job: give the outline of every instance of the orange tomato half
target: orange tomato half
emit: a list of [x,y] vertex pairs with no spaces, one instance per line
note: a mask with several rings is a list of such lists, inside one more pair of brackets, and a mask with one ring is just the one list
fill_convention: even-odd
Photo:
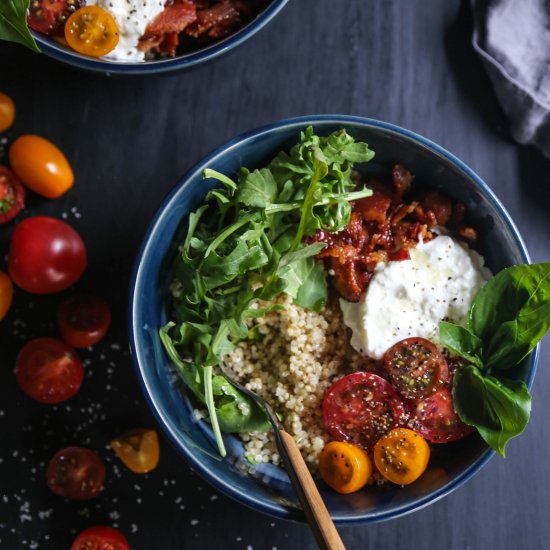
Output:
[[13,101],[9,96],[5,94],[0,92],[0,132],[7,130],[13,124],[15,117],[15,105]]
[[356,446],[345,442],[331,441],[323,449],[319,457],[319,472],[323,480],[333,489],[342,494],[352,493],[360,489],[365,486],[372,473],[372,465],[369,457],[363,450]]
[[62,195],[73,186],[74,180],[73,172],[69,163],[61,150],[48,140],[36,135],[22,135],[13,142],[9,151],[9,159],[12,169],[27,187],[33,191],[47,198],[56,198]]
[[430,448],[424,438],[410,429],[402,428],[395,428],[378,440],[374,448],[374,460],[377,468],[383,477],[396,484],[405,485],[412,483],[422,475],[426,469],[430,458]]
[[68,19],[65,26],[65,38],[71,48],[79,53],[94,57],[100,57],[107,54],[115,48],[119,40],[118,28],[114,18],[108,11],[96,6],[85,6],[74,12]]
[[160,451],[158,437],[156,431],[148,429],[135,429],[121,435],[111,441],[111,446],[115,453],[130,470],[139,474],[150,472],[156,468],[158,464],[160,456]]
[[11,306],[13,297],[13,285],[10,279],[6,273],[0,271],[0,321],[5,317]]

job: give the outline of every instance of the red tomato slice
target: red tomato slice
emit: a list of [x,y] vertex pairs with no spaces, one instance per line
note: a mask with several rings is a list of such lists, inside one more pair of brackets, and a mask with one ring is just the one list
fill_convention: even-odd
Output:
[[27,21],[30,28],[41,33],[52,36],[62,36],[66,20],[75,11],[82,5],[82,0],[30,0],[27,16]]
[[445,358],[433,343],[421,337],[414,337],[405,339],[393,345],[386,353],[384,357],[384,364],[391,381],[400,394],[409,399],[423,399],[436,392],[448,380],[448,366]]
[[423,400],[416,401],[411,401],[407,403],[411,416],[407,425],[413,430],[421,435],[426,439],[434,443],[446,443],[462,439],[472,433],[473,427],[467,425],[462,422],[455,411],[451,392],[445,387],[436,393]]
[[0,166],[0,224],[7,223],[17,216],[25,204],[25,198],[26,194],[23,186],[19,180],[11,170],[3,166]]
[[97,453],[85,448],[73,446],[59,450],[48,463],[46,474],[47,485],[56,495],[75,500],[88,500],[97,497],[103,487],[106,475],[105,466]]
[[356,372],[340,379],[330,387],[323,400],[323,415],[324,423],[331,436],[340,441],[345,441],[366,449],[372,448],[378,439],[393,427],[402,425],[405,411],[401,398],[389,382],[377,375],[365,372]]
[[44,294],[58,292],[67,288],[76,282],[84,272],[87,262],[87,255],[85,246],[79,234],[69,225],[57,219],[49,217],[35,216],[24,220],[15,226],[11,239],[8,266],[10,276],[17,285],[26,291],[37,294]]
[[100,341],[105,335],[109,327],[111,320],[111,313],[108,304],[101,298],[95,296],[84,294],[75,294],[64,299],[60,304],[57,310],[57,318],[59,330],[64,341],[71,346],[77,348],[85,348],[93,345]]
[[94,526],[83,531],[76,537],[69,550],[129,550],[129,545],[125,537],[116,528],[105,526]]
[[35,400],[47,404],[56,404],[68,399],[77,393],[83,380],[83,364],[74,350],[61,341],[53,338],[39,338],[28,342],[17,355],[15,372],[17,380],[22,390],[29,396]]

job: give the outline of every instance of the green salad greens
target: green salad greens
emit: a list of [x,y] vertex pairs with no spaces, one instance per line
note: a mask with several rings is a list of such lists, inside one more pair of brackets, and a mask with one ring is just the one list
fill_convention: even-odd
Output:
[[38,47],[28,28],[26,17],[27,11],[29,4],[29,0],[0,0],[0,40],[13,41],[21,44],[36,52],[40,52]]
[[324,270],[313,258],[325,247],[323,243],[305,244],[303,239],[321,229],[331,232],[342,230],[350,221],[351,201],[372,195],[368,188],[357,189],[351,177],[353,164],[367,162],[375,156],[366,143],[357,142],[342,129],[326,137],[318,137],[310,126],[300,136],[299,142],[288,152],[281,151],[266,167],[252,171],[242,167],[235,180],[213,170],[204,170],[204,178],[217,180],[221,185],[208,193],[202,206],[190,215],[188,231],[174,266],[174,276],[180,287],[179,295],[174,299],[173,320],[161,329],[160,335],[167,351],[191,390],[207,407],[220,454],[226,455],[220,431],[233,432],[267,429],[269,425],[265,413],[247,397],[230,385],[224,377],[213,373],[213,367],[219,364],[223,356],[231,352],[237,342],[252,335],[247,321],[281,306],[273,305],[264,309],[252,305],[261,300],[269,301],[284,291],[299,305],[319,311],[327,301],[327,286]]
[[476,428],[485,441],[504,457],[507,441],[523,432],[529,420],[531,405],[531,396],[524,382],[506,378],[504,374],[525,358],[542,338],[550,326],[550,263],[514,266],[501,271],[479,290],[473,300],[468,313],[466,327],[444,322],[440,323],[440,337],[443,345],[466,361],[467,365],[455,372],[453,387],[453,398],[455,410],[463,422]]

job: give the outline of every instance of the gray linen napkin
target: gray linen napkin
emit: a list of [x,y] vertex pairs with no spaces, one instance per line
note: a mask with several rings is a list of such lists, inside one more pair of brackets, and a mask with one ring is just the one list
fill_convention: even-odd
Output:
[[550,0],[471,0],[474,17],[473,46],[482,59],[492,81],[497,97],[511,122],[511,133],[514,139],[521,143],[537,145],[550,159]]

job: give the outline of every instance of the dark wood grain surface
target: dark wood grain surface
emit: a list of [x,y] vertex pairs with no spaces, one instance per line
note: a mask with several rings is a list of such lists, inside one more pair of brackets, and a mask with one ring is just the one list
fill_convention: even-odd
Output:
[[[243,507],[217,493],[190,470],[163,438],[160,468],[147,476],[137,476],[124,469],[107,448],[109,439],[129,427],[156,426],[137,385],[127,347],[126,321],[127,289],[132,262],[148,224],[164,196],[184,172],[210,150],[243,131],[289,116],[318,113],[339,113],[361,115],[396,123],[425,135],[456,154],[487,181],[515,219],[534,261],[550,259],[549,175],[550,162],[534,149],[518,146],[507,138],[507,125],[488,80],[470,46],[470,20],[467,6],[451,0],[292,0],[272,24],[238,50],[214,64],[175,76],[118,78],[80,72],[8,44],[0,43],[0,89],[13,97],[18,107],[17,121],[6,137],[35,132],[58,143],[71,161],[76,174],[76,187],[60,199],[51,202],[31,195],[25,215],[47,214],[65,218],[83,235],[89,250],[89,269],[78,287],[106,295],[114,309],[114,325],[108,337],[92,351],[81,354],[87,362],[85,384],[77,397],[66,404],[50,408],[33,403],[19,392],[12,373],[16,352],[29,338],[55,334],[53,309],[55,297],[31,298],[18,291],[11,313],[0,326],[0,548],[67,549],[76,532],[93,524],[116,524],[127,536],[133,550],[315,548],[307,526],[272,519]],[[545,408],[550,401],[549,345],[545,342],[534,390],[533,418],[524,435],[510,444],[506,460],[495,458],[472,480],[448,497],[417,513],[387,523],[340,529],[349,549],[548,549],[550,498],[550,416]],[[96,501],[81,504],[66,502],[49,493],[44,482],[44,463],[61,445],[81,444],[96,448],[107,461],[109,476],[106,489]],[[0,269],[4,269],[11,227],[0,227]]]

